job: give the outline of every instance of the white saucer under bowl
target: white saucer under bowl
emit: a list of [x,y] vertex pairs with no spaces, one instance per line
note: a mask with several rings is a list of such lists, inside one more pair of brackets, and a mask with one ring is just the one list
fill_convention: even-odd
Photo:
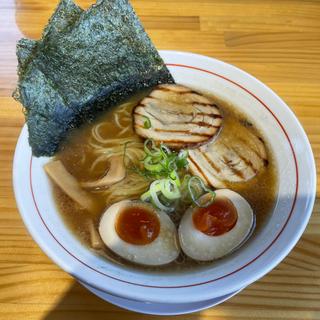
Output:
[[145,302],[123,298],[121,297],[115,296],[91,287],[90,286],[80,282],[84,287],[97,296],[106,301],[112,304],[125,309],[136,312],[153,315],[176,315],[187,314],[203,310],[220,304],[229,299],[241,291],[242,289],[236,291],[226,295],[220,297],[198,302],[188,303],[178,303],[174,304],[166,303],[159,303]]

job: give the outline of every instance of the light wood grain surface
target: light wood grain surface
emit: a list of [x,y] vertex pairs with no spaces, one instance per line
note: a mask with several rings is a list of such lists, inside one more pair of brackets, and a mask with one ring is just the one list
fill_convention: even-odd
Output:
[[[292,109],[303,125],[311,142],[319,172],[320,158],[320,1],[303,1],[267,0],[263,1],[237,0],[132,0],[133,5],[157,48],[190,51],[214,57],[235,65],[254,75],[277,92]],[[16,81],[15,42],[22,36],[38,38],[58,0],[0,0],[0,319],[15,320],[44,319],[48,320],[121,319],[154,319],[159,317],[143,316],[126,311],[107,303],[92,295],[50,261],[28,234],[17,211],[12,189],[11,170],[15,144],[24,121],[20,105],[10,97]],[[318,178],[317,200],[311,220],[302,238],[292,252],[275,270],[222,305],[201,312],[177,318],[185,319],[320,319],[320,191]],[[88,7],[91,1],[78,1],[84,7]]]

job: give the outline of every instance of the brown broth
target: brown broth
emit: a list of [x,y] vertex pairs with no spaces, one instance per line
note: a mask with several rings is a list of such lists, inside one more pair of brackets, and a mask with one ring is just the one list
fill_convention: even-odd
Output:
[[[221,135],[227,135],[230,137],[237,133],[235,123],[240,123],[254,132],[264,140],[268,155],[268,166],[254,178],[244,183],[229,183],[227,187],[241,194],[251,205],[256,215],[256,227],[253,236],[258,232],[261,227],[265,224],[275,203],[278,186],[278,175],[275,161],[266,138],[255,127],[252,120],[245,114],[239,112],[234,106],[213,97],[223,112],[224,122]],[[79,129],[75,129],[70,135],[61,150],[55,157],[61,160],[68,171],[80,181],[94,180],[104,175],[108,167],[106,162],[102,162],[95,167],[91,172],[90,167],[97,157],[97,154],[93,152],[88,145],[91,140],[91,131],[94,126],[99,124],[103,124],[100,131],[102,137],[108,139],[114,139],[122,129],[115,125],[114,108],[99,117],[94,123],[86,124]],[[82,209],[64,194],[57,186],[53,186],[53,191],[57,206],[62,217],[70,229],[78,238],[82,242],[90,247],[90,238],[87,225],[88,219],[91,219],[97,228],[102,212],[97,212],[89,213]],[[170,271],[170,272],[193,268],[209,264],[213,262],[202,263],[191,260],[182,253],[175,262],[168,265],[159,267],[148,267],[136,265],[124,260],[113,253],[107,247],[102,250],[95,250],[96,253],[103,256],[107,259],[119,264],[150,271],[155,270]],[[90,193],[101,207],[107,207],[113,203],[106,203],[106,198],[104,193],[99,191],[91,191]],[[125,109],[127,113],[131,117],[132,110],[142,96],[147,94],[143,93],[132,98],[127,105]],[[126,138],[135,137],[138,141],[142,141],[135,133],[130,123],[129,129],[120,137]],[[173,217],[173,221],[178,225],[185,208],[180,208]],[[123,123],[125,116],[123,116],[119,121]]]

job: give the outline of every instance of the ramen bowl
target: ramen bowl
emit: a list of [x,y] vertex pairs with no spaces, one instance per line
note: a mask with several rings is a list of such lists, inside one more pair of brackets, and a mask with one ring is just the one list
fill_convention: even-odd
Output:
[[[13,171],[14,190],[18,207],[26,226],[34,239],[42,249],[54,262],[96,294],[107,300],[112,298],[140,303],[140,307],[132,310],[144,312],[143,304],[180,305],[195,304],[194,311],[223,301],[237,292],[265,275],[284,259],[300,238],[310,218],[315,197],[316,183],[315,165],[309,142],[300,124],[288,106],[271,90],[258,80],[238,68],[212,58],[183,52],[161,51],[162,56],[176,82],[203,92],[208,92],[234,105],[242,112],[250,115],[258,128],[268,140],[269,145],[273,152],[279,177],[279,182],[276,203],[263,227],[238,250],[224,258],[196,268],[181,272],[145,271],[118,264],[96,255],[78,240],[66,226],[56,208],[49,180],[42,167],[50,159],[33,157],[28,142],[27,127],[23,128],[17,144],[14,160]],[[183,309],[172,313],[183,313]]]

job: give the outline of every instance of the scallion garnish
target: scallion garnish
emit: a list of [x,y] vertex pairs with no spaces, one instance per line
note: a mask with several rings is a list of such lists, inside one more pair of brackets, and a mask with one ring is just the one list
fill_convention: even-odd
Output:
[[[206,207],[212,203],[215,197],[215,192],[210,189],[206,187],[203,181],[200,177],[196,176],[191,176],[187,183],[189,193],[193,202],[199,207]],[[205,204],[201,203],[198,201],[204,193],[208,193],[211,195],[211,199],[206,203]]]
[[[152,203],[158,209],[168,212],[172,212],[174,209],[174,205],[179,198],[186,203],[192,203],[200,207],[207,206],[214,200],[215,194],[211,189],[207,188],[200,177],[188,175],[189,174],[184,175],[182,182],[181,182],[180,176],[186,172],[184,171],[188,166],[188,151],[182,150],[178,153],[169,149],[165,144],[162,144],[158,147],[152,139],[147,139],[144,144],[145,157],[142,161],[143,169],[136,169],[136,172],[145,177],[153,180],[148,191],[141,196],[141,200]],[[211,200],[205,204],[199,202],[200,197],[207,192],[212,195]]]
[[152,125],[151,126],[151,121],[149,117],[145,116],[142,117],[145,119],[144,124],[144,128],[146,129],[150,129]]

